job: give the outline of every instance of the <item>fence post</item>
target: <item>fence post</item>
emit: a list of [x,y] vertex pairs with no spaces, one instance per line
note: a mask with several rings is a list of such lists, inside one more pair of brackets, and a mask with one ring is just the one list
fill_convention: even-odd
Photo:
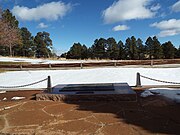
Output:
[[49,63],[48,66],[50,69],[52,68],[51,63]]
[[82,70],[83,68],[83,63],[81,61],[80,66]]
[[153,66],[153,60],[151,60],[151,66]]
[[141,86],[140,73],[137,73],[136,83],[136,87],[141,87]]
[[114,67],[118,66],[117,65],[116,60],[114,63]]
[[20,70],[22,70],[22,64],[20,64]]
[[48,76],[47,85],[47,90],[48,92],[52,92],[51,80],[50,76]]

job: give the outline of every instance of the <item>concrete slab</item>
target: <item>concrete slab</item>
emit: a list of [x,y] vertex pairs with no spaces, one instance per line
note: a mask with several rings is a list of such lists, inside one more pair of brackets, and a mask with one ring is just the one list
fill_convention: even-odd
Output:
[[72,95],[76,94],[81,95],[94,94],[92,95],[107,94],[136,94],[136,92],[132,90],[132,88],[127,84],[129,83],[100,83],[98,84],[75,84],[59,85],[55,85],[57,86],[53,87],[53,90],[51,94],[59,94]]
[[136,101],[137,96],[135,91],[133,91],[131,87],[126,83],[105,83],[101,84],[72,84],[62,85],[58,85],[54,87],[51,93],[45,93],[37,94],[36,97],[37,100],[44,100],[63,101]]

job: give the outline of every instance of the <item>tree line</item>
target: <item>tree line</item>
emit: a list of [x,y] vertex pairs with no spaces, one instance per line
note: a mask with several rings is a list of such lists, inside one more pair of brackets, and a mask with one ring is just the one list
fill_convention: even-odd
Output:
[[45,58],[54,56],[55,54],[53,52],[52,45],[53,47],[52,41],[48,32],[38,32],[36,36],[32,36],[31,32],[25,27],[19,28],[19,23],[17,19],[12,14],[9,9],[2,11],[0,8],[0,55],[6,56],[10,55],[11,56],[16,56],[35,57],[45,57]]
[[152,37],[148,37],[144,44],[142,40],[140,38],[136,39],[133,35],[132,37],[126,39],[125,43],[124,44],[121,40],[118,42],[112,37],[107,39],[101,38],[95,40],[92,46],[88,48],[86,45],[82,45],[81,43],[74,43],[68,52],[62,54],[61,57],[64,57],[68,59],[90,59],[88,58],[95,59],[101,59],[122,60],[134,60],[155,59],[167,59],[180,58],[180,45],[178,49],[169,41],[162,44],[161,44],[156,36]]
[[[91,47],[87,47],[86,45],[79,43],[74,43],[68,52],[62,54],[61,57],[64,57],[68,59],[101,59],[124,60],[132,60],[155,59],[160,59],[162,58],[167,59],[180,58],[180,47],[176,48],[170,41],[161,44],[156,36],[152,37],[148,37],[144,44],[140,38],[136,39],[133,35],[132,37],[128,37],[124,44],[121,40],[117,42],[113,37],[107,39],[101,38],[95,40]],[[32,36],[31,32],[25,27],[19,28],[19,23],[17,19],[12,14],[9,9],[2,11],[0,7],[0,55],[7,56],[9,55],[12,56],[39,57],[38,58],[42,57],[46,58],[56,56],[56,55],[53,51],[53,46],[51,38],[49,33],[44,31],[42,32],[37,32],[36,36]]]

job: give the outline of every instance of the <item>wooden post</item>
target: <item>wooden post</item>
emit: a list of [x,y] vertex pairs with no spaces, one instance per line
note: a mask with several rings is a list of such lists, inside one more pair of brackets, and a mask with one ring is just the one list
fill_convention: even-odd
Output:
[[136,87],[141,87],[141,86],[140,73],[137,73],[136,83]]
[[51,63],[49,63],[49,68],[52,68]]
[[153,66],[153,60],[151,60],[151,66]]
[[114,67],[118,66],[117,65],[116,60],[114,63]]
[[83,68],[83,63],[81,61],[80,66],[82,70]]
[[20,64],[20,70],[22,70],[22,64]]
[[47,90],[49,93],[52,92],[51,80],[50,76],[48,76],[47,85]]

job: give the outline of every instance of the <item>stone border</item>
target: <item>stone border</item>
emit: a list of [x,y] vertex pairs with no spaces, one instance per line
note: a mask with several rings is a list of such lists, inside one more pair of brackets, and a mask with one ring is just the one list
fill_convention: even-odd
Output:
[[89,95],[71,95],[57,94],[41,93],[40,94],[36,94],[36,100],[44,100],[61,101],[66,101],[64,102],[69,101],[137,101],[137,94],[107,94],[93,95],[87,94]]

